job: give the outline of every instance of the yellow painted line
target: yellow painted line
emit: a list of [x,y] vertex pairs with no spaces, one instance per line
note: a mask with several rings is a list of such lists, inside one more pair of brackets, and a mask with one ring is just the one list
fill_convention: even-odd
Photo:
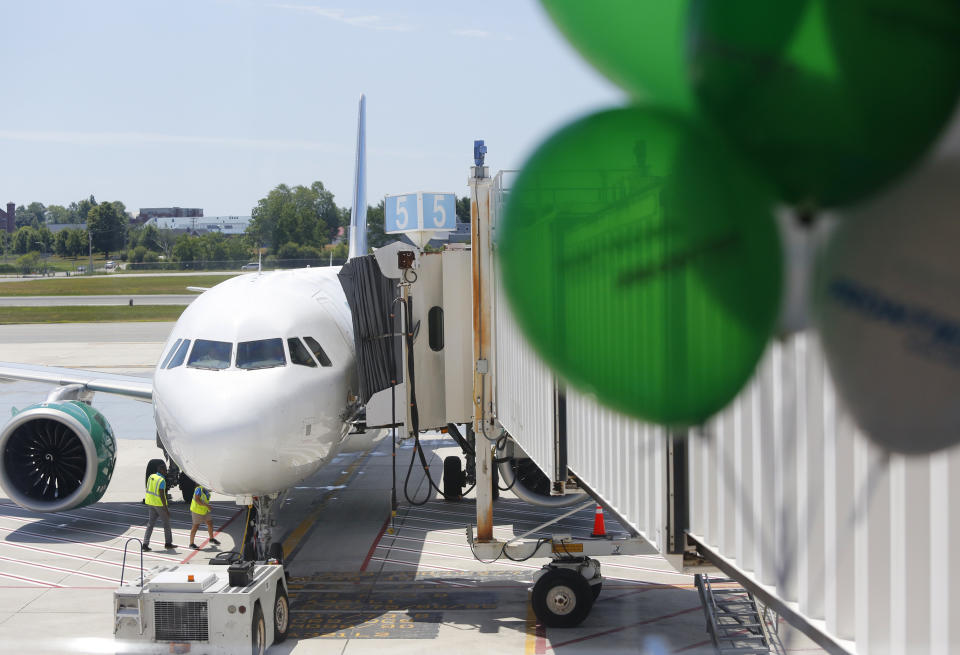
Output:
[[525,650],[525,655],[534,655],[536,650],[536,641],[537,637],[536,632],[536,626],[537,620],[532,608],[532,604],[528,602],[527,604],[526,627]]
[[[325,508],[325,502],[321,502],[316,509],[303,520],[290,534],[282,543],[284,558],[293,552],[309,529],[316,521]],[[337,486],[345,484],[362,461],[363,462],[375,446],[371,445],[352,463],[347,468],[335,481],[333,486]]]

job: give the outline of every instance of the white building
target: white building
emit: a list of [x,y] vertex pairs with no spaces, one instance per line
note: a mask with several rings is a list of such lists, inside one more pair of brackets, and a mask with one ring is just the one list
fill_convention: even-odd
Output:
[[159,229],[184,230],[201,233],[217,231],[226,234],[243,234],[251,223],[252,216],[209,216],[207,217],[154,217],[148,220],[146,224],[153,225]]

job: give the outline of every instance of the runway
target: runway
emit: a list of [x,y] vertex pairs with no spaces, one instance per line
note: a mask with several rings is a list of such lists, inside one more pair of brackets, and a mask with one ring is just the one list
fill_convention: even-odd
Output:
[[199,294],[179,294],[173,295],[143,294],[141,295],[106,295],[66,296],[0,296],[0,307],[32,306],[30,307],[47,306],[117,306],[128,305],[132,300],[134,305],[189,305]]

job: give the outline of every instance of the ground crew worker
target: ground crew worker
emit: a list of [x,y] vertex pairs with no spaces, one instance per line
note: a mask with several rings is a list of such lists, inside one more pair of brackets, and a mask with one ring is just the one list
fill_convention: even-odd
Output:
[[200,548],[195,544],[195,536],[201,523],[205,522],[209,536],[208,541],[213,544],[218,545],[221,543],[214,537],[213,528],[213,524],[210,512],[210,492],[200,485],[196,486],[190,508],[192,519],[192,525],[190,533],[190,548],[197,550]]
[[147,525],[141,550],[150,551],[149,543],[154,526],[158,518],[162,520],[164,529],[165,541],[164,548],[169,550],[176,547],[172,542],[172,533],[170,521],[170,514],[167,499],[165,476],[167,472],[165,464],[161,463],[156,472],[147,478],[145,502],[149,512]]

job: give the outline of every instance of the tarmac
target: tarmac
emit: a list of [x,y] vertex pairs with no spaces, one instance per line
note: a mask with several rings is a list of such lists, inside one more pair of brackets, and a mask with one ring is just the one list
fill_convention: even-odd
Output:
[[[557,629],[540,626],[527,601],[534,574],[547,560],[480,562],[471,554],[464,527],[477,521],[472,494],[458,503],[439,500],[428,489],[423,473],[415,467],[404,494],[405,473],[413,451],[410,440],[397,446],[398,507],[391,512],[392,440],[389,435],[371,446],[367,440],[348,447],[328,466],[290,491],[278,512],[276,532],[284,546],[290,579],[291,627],[289,640],[270,648],[269,653],[421,653],[425,650],[458,653],[713,653],[692,576],[676,571],[657,555],[601,558],[606,582],[588,619],[576,628]],[[120,581],[140,574],[140,550],[130,538],[142,538],[147,514],[142,503],[144,465],[157,454],[149,405],[124,398],[100,407],[120,436],[117,466],[104,499],[92,506],[54,515],[26,511],[0,495],[0,651],[7,653],[114,653],[112,593]],[[88,367],[102,354],[113,366],[99,369],[148,375],[171,324],[0,326],[0,360]],[[204,528],[198,535],[199,552],[188,549],[189,511],[181,501],[172,505],[175,551],[161,551],[156,530],[152,552],[143,554],[144,571],[158,564],[207,561],[220,550],[231,550],[242,538],[244,508],[214,494],[213,515],[220,548],[208,545]],[[560,512],[526,504],[504,491],[494,507],[495,537],[509,538],[536,527]],[[42,400],[46,386],[20,382],[0,384],[0,412],[8,416],[10,406]],[[460,452],[448,437],[436,433],[421,439],[433,471],[441,471],[443,457]],[[545,530],[580,535],[590,534],[594,511],[587,509]],[[813,652],[804,642],[792,638],[786,650]],[[626,531],[608,516],[608,533]],[[142,651],[170,653],[167,645]],[[194,643],[191,653],[203,653],[202,645]]]

